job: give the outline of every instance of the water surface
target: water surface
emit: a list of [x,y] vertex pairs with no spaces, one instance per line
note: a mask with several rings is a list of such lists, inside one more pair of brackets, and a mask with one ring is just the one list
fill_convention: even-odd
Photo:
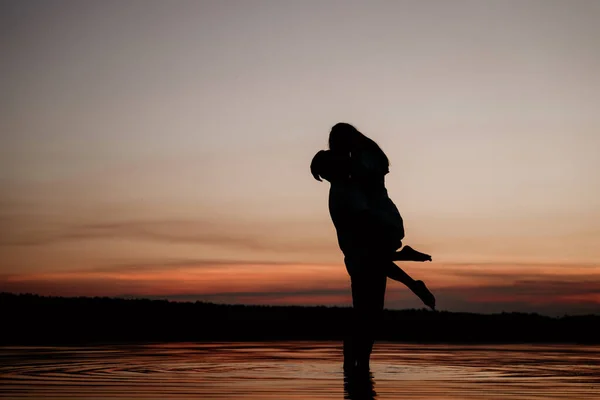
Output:
[[111,345],[88,347],[0,347],[0,398],[29,399],[314,399],[510,399],[600,399],[600,346],[554,345],[467,345],[426,345],[377,343],[372,358],[371,375],[344,376],[341,366],[342,358],[340,344],[336,342],[269,342],[261,343],[159,344],[135,345]]

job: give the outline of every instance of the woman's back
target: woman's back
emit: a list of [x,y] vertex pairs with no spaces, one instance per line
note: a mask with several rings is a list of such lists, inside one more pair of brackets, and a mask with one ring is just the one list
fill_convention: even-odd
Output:
[[361,188],[364,193],[369,205],[371,212],[389,228],[388,232],[396,240],[402,240],[404,237],[404,231],[403,220],[398,209],[389,196],[385,184],[385,176],[389,171],[387,163],[387,159],[383,159],[378,152],[367,149],[352,154],[352,168],[351,177]]
[[389,161],[386,155],[376,142],[364,135],[353,126],[347,123],[341,122],[332,127],[329,137],[329,146],[331,150],[341,154],[350,155],[350,179],[356,184],[367,199],[369,212],[383,225],[383,231],[396,238],[404,238],[403,221],[397,208],[388,195],[385,185],[385,176],[389,171]]

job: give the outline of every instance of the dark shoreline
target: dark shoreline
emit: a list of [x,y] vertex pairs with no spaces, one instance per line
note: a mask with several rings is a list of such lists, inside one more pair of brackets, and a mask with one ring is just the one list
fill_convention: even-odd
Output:
[[[0,293],[0,345],[89,345],[165,343],[174,342],[218,342],[313,341],[340,341],[344,336],[351,311],[350,307],[255,306],[139,299],[123,299],[103,297],[49,297],[27,294]],[[537,314],[515,313],[483,314],[447,312],[433,312],[425,310],[385,310],[382,332],[378,336],[378,341],[434,344],[600,344],[600,315],[550,317]]]

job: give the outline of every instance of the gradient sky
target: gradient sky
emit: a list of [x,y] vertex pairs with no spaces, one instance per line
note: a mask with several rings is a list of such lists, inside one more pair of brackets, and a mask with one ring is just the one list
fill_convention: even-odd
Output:
[[[0,10],[0,291],[64,295],[124,295],[236,303],[349,305],[349,283],[327,208],[328,184],[315,181],[307,169],[314,153],[325,147],[330,126],[340,121],[350,122],[381,145],[392,161],[387,187],[406,221],[406,243],[433,255],[434,263],[405,263],[407,272],[429,284],[442,310],[479,312],[528,311],[550,314],[600,312],[600,1],[314,1],[16,1],[2,0]],[[387,308],[422,307],[420,301],[398,283],[389,283]]]

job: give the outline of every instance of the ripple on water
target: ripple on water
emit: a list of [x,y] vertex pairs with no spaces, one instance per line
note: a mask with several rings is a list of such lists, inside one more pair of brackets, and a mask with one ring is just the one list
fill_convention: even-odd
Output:
[[143,399],[147,398],[200,399],[328,399],[365,398],[365,393],[377,393],[369,398],[386,399],[600,399],[600,347],[568,346],[432,346],[377,343],[372,366],[373,379],[345,381],[341,369],[342,354],[339,343],[276,342],[265,343],[160,344],[56,348],[5,347],[0,349],[0,397],[31,399]]

